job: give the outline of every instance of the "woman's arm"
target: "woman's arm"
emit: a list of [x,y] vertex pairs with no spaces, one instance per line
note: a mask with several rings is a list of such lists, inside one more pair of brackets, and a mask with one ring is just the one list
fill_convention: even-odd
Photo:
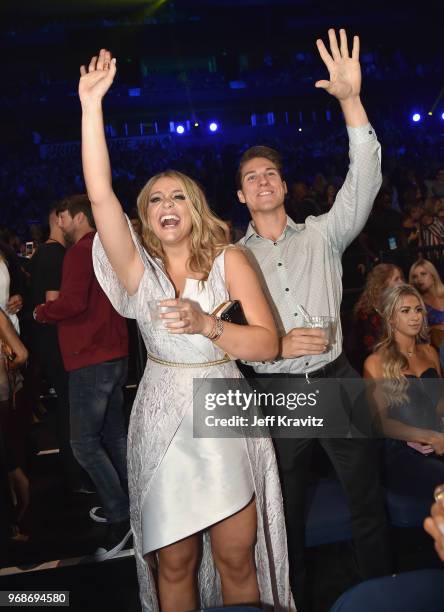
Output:
[[21,341],[7,315],[0,309],[0,339],[8,344],[15,355],[15,357],[11,364],[14,368],[24,364],[28,358],[28,351]]
[[[439,355],[437,351],[434,346],[430,345],[423,345],[427,355],[428,354],[432,362],[440,377],[442,378],[442,370]],[[443,393],[440,398],[438,402],[437,409],[436,408],[437,413],[440,417],[444,417],[444,393]],[[441,379],[441,384],[440,386],[444,392],[444,390],[444,383]]]
[[363,378],[373,380],[375,384],[367,386],[367,395],[374,414],[377,418],[380,429],[384,436],[390,438],[408,442],[417,442],[421,444],[432,445],[435,451],[439,448],[444,445],[444,435],[438,432],[411,426],[388,416],[388,411],[387,400],[382,388],[383,381],[382,372],[382,368],[379,354],[375,353],[366,359],[363,370]]
[[279,343],[276,328],[271,311],[262,289],[256,273],[249,262],[246,255],[238,248],[228,248],[225,253],[225,275],[227,287],[231,300],[240,300],[248,325],[238,325],[231,323],[224,323],[224,332],[215,344],[237,359],[241,359],[249,361],[269,361],[275,359],[279,350]]
[[422,346],[425,353],[426,357],[428,357],[433,364],[433,366],[437,371],[440,377],[442,377],[442,372],[441,365],[438,352],[436,348],[429,344],[425,344],[420,346]]
[[[240,325],[229,322],[224,322],[223,332],[219,338],[214,341],[216,345],[235,358],[250,361],[270,361],[277,357],[279,348],[278,337],[272,315],[256,274],[244,253],[236,248],[230,248],[225,251],[225,278],[228,291],[231,300],[240,300],[248,325]],[[214,318],[209,314],[203,312],[195,302],[185,299],[179,300],[163,300],[161,305],[178,307],[179,319],[176,312],[161,315],[170,333],[179,334],[201,334],[208,337],[214,327]]]
[[108,258],[120,281],[131,296],[136,292],[143,274],[144,266],[134,244],[121,206],[112,188],[112,176],[103,123],[102,100],[112,83],[116,72],[116,60],[111,58],[110,52],[102,49],[98,57],[94,56],[87,69],[82,65],[79,87],[79,95],[82,107],[82,158],[84,177],[98,232]]

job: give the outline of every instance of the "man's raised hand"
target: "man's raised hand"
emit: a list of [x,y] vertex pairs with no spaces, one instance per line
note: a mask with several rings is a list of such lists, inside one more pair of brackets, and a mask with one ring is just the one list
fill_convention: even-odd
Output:
[[316,43],[319,53],[329,72],[329,80],[320,80],[315,83],[315,87],[322,88],[335,97],[341,102],[359,97],[361,86],[361,71],[359,61],[359,36],[354,36],[353,41],[353,45],[351,57],[350,58],[346,33],[344,29],[339,30],[340,40],[340,48],[338,45],[336,34],[334,29],[329,29],[328,33],[330,45],[330,54],[327,50],[322,40],[318,39]]
[[87,68],[83,65],[79,68],[81,76],[79,84],[79,95],[82,105],[86,105],[92,102],[100,102],[110,87],[114,79],[116,72],[116,59],[112,57],[110,51],[102,48],[98,56],[93,56]]

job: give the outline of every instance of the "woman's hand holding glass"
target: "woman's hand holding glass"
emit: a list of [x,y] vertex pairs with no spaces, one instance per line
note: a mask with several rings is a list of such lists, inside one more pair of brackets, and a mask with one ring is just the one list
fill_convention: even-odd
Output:
[[198,303],[188,299],[171,299],[163,300],[158,304],[162,307],[171,307],[176,309],[174,311],[160,314],[159,317],[164,320],[164,324],[169,333],[178,334],[201,334],[206,336],[211,332],[213,325],[213,320],[211,316],[203,311]]

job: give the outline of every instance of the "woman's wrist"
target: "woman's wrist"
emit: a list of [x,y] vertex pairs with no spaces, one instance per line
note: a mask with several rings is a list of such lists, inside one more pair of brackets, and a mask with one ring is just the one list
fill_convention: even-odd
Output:
[[92,98],[94,99],[81,100],[81,105],[82,111],[84,115],[91,113],[96,113],[102,111],[102,102],[103,98]]
[[224,321],[220,318],[213,314],[207,315],[210,321],[211,327],[205,332],[207,333],[202,332],[204,336],[211,340],[211,341],[215,341],[219,339],[222,334],[224,330]]
[[205,319],[203,327],[201,333],[203,336],[208,337],[210,336],[215,324],[214,317],[214,316],[209,314],[205,314],[204,317]]

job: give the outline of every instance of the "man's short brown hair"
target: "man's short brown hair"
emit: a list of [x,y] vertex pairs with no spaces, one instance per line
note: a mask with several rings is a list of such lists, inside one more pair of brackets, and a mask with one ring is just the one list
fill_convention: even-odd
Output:
[[88,197],[86,194],[79,194],[70,196],[63,199],[57,204],[56,213],[59,214],[67,210],[73,219],[78,213],[82,212],[86,217],[91,228],[96,229],[96,227],[92,211],[92,207]]
[[238,189],[242,189],[242,169],[245,164],[252,159],[257,158],[265,158],[272,162],[276,167],[282,179],[282,173],[283,167],[282,158],[278,151],[270,147],[259,145],[251,147],[244,152],[240,160],[236,176],[236,184]]

